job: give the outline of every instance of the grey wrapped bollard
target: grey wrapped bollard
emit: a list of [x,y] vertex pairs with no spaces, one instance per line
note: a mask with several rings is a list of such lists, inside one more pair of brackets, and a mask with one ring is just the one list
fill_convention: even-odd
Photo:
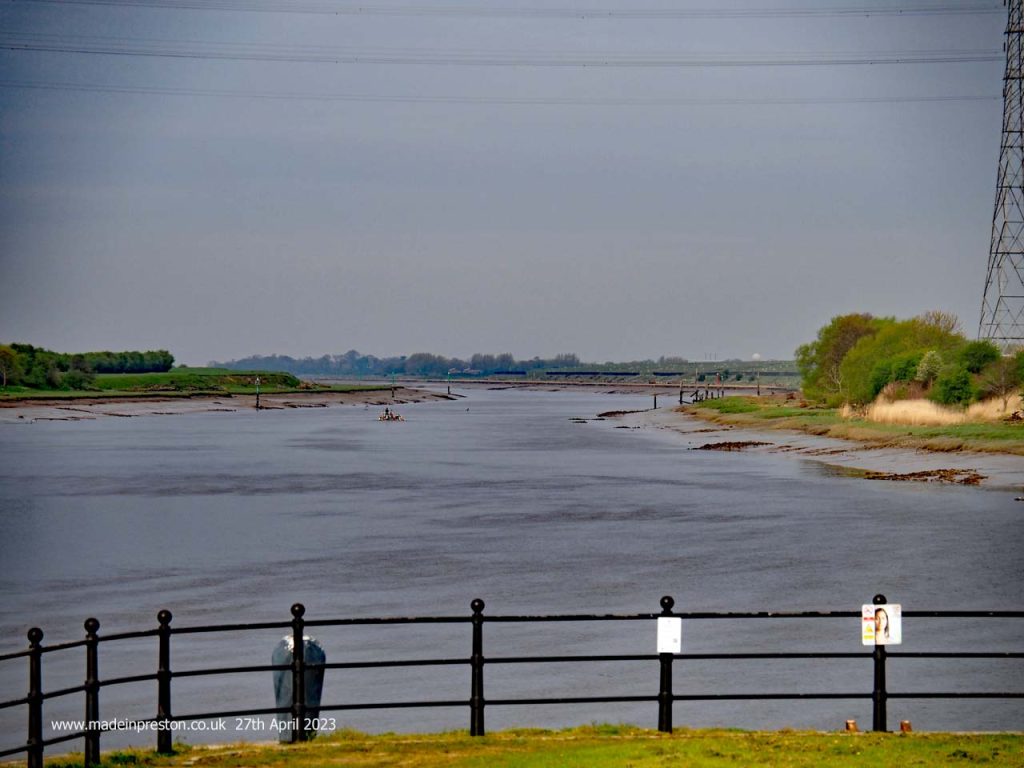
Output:
[[[319,714],[324,675],[323,667],[311,669],[307,668],[304,673],[306,716],[307,721],[317,721]],[[290,708],[292,704],[292,672],[288,670],[275,670],[273,674],[276,704],[277,708]],[[276,646],[272,655],[272,664],[276,666],[293,664],[293,636],[286,636]],[[323,665],[326,660],[326,655],[317,640],[308,636],[304,636],[304,660],[306,664]],[[288,743],[292,741],[293,724],[290,714],[278,714],[276,717],[280,743]]]

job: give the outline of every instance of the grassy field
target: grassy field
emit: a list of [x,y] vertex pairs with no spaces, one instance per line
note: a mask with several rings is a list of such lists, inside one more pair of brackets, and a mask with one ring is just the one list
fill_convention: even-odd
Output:
[[941,426],[916,426],[878,423],[856,418],[844,418],[837,409],[811,406],[795,401],[783,401],[777,398],[730,397],[719,400],[710,400],[681,408],[686,412],[709,421],[754,429],[788,429],[824,436],[862,441],[881,447],[893,446],[938,451],[966,450],[1024,455],[1024,422],[983,422]]
[[[159,757],[150,752],[128,752],[105,754],[103,766],[202,766],[206,768],[259,768],[263,767],[322,768],[327,766],[445,768],[538,768],[546,765],[561,768],[649,768],[675,766],[694,768],[730,766],[783,766],[789,768],[841,768],[847,766],[1024,766],[1024,734],[860,734],[795,732],[749,732],[718,730],[678,730],[671,735],[624,726],[590,726],[563,731],[515,730],[474,738],[463,733],[431,735],[366,735],[355,732],[341,732],[300,745],[234,745],[218,747],[181,747],[175,756]],[[61,758],[46,762],[52,768],[80,767],[81,759]]]
[[261,371],[241,371],[213,368],[177,368],[164,373],[120,374],[98,374],[89,390],[45,390],[11,387],[0,394],[0,399],[14,400],[25,399],[73,399],[114,397],[118,398],[155,396],[168,397],[186,397],[211,394],[255,394],[257,376],[260,380],[260,392],[266,394],[278,394],[308,392],[337,392],[370,391],[388,389],[385,385],[354,385],[324,386],[301,381],[291,374]]

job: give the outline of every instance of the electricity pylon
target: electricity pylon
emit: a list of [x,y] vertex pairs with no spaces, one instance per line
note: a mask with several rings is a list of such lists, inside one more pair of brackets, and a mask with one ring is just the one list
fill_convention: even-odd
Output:
[[1007,25],[1005,35],[1006,64],[1003,88],[1003,120],[1001,145],[989,256],[978,337],[991,340],[1005,351],[1024,344],[1024,81],[1024,0],[1009,0]]

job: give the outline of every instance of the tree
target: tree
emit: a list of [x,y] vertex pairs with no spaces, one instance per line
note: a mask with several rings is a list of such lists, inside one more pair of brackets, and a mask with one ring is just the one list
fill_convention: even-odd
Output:
[[836,316],[825,326],[819,330],[816,340],[801,346],[796,351],[796,361],[802,377],[802,388],[806,396],[814,399],[841,400],[844,394],[844,382],[841,370],[843,359],[859,340],[877,333],[883,323],[892,321],[873,318],[869,313]]
[[887,363],[890,368],[890,380],[908,381],[913,378],[923,354],[929,350],[937,350],[940,354],[951,353],[964,345],[965,339],[921,318],[898,321],[889,318],[874,336],[860,338],[841,362],[841,372],[846,390],[845,394],[848,402],[861,404],[869,402],[878,394],[878,367]]
[[966,405],[976,398],[976,391],[969,372],[963,366],[951,366],[944,370],[936,380],[931,398],[944,405]]
[[985,368],[980,378],[981,390],[985,396],[998,397],[1002,400],[1002,408],[1003,412],[1007,411],[1010,398],[1021,390],[1021,375],[1018,357],[1000,357]]
[[930,385],[938,376],[943,364],[941,355],[935,350],[930,350],[923,355],[919,364],[914,379],[926,385]]
[[9,345],[0,346],[0,376],[2,376],[2,385],[5,390],[8,384],[9,379],[15,379],[19,369],[18,355]]
[[918,317],[924,324],[929,325],[946,334],[959,335],[963,335],[959,318],[955,314],[937,310],[929,310]]
[[959,356],[960,363],[971,373],[980,373],[985,367],[999,359],[1001,355],[999,348],[992,342],[988,340],[969,341],[961,350]]

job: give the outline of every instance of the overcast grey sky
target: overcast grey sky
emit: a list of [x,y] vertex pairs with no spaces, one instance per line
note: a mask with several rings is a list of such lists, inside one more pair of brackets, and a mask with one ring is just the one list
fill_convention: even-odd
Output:
[[[0,341],[23,341],[63,351],[166,347],[187,364],[277,352],[299,356],[358,350],[375,354],[510,352],[518,357],[573,352],[590,361],[652,357],[787,357],[833,315],[856,310],[907,317],[932,308],[957,313],[969,335],[976,333],[988,250],[1001,124],[1003,10],[999,1],[617,0],[390,0],[362,5],[389,13],[351,13],[355,0],[111,0],[107,3],[12,1],[0,9]],[[988,13],[820,14],[819,10],[970,8]],[[797,61],[891,59],[895,57],[979,60],[801,66]],[[652,18],[640,9],[673,10]]]

